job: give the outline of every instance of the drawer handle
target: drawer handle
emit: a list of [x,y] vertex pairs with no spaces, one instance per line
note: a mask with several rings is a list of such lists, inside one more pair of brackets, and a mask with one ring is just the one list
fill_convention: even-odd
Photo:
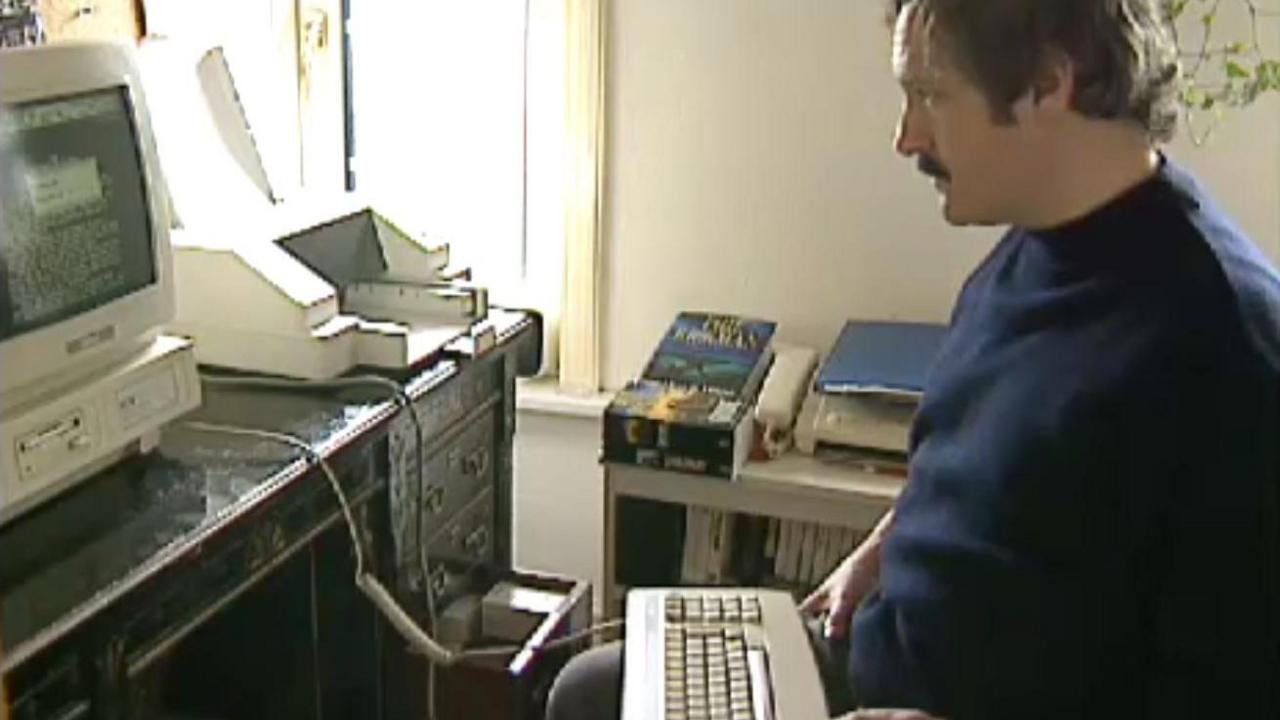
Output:
[[428,489],[425,496],[425,504],[429,512],[433,514],[438,514],[443,510],[445,497],[445,487],[432,485]]
[[472,552],[478,554],[484,549],[488,541],[488,526],[480,526],[471,532],[464,541],[463,546],[468,552]]
[[487,470],[489,465],[489,453],[487,448],[479,448],[471,453],[463,459],[462,464],[463,473],[474,478],[478,478],[484,474]]
[[429,591],[432,595],[432,597],[437,598],[443,595],[447,586],[447,576],[444,568],[438,568],[432,572],[429,582]]

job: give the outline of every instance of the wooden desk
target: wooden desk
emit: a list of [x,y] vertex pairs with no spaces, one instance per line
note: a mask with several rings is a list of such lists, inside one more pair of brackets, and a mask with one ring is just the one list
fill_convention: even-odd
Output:
[[615,612],[621,607],[617,589],[617,554],[618,500],[624,497],[640,498],[687,506],[700,506],[733,512],[867,529],[873,526],[894,501],[904,481],[892,476],[868,473],[793,452],[772,461],[747,463],[739,477],[732,481],[719,478],[606,462],[604,472],[604,585],[602,592],[604,613]]
[[[7,650],[0,663],[15,718],[288,717],[397,718],[419,703],[395,694],[414,691],[386,680],[403,647],[354,587],[351,549],[336,501],[324,477],[294,450],[265,440],[199,433],[178,422],[166,429],[159,450],[116,466],[0,529],[0,632]],[[186,419],[285,432],[304,438],[331,464],[354,507],[373,569],[412,607],[424,605],[426,591],[443,603],[477,577],[510,569],[515,376],[537,368],[540,342],[537,319],[522,313],[496,312],[499,346],[477,359],[458,354],[401,377],[420,416],[423,440],[420,460],[412,422],[386,391],[376,388],[328,393],[206,387],[204,405]]]

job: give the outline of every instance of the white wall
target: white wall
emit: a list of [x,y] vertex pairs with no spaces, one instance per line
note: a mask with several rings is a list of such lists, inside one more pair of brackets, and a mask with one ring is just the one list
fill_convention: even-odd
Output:
[[[881,19],[882,2],[838,0],[614,0],[610,25],[604,382],[611,388],[634,376],[671,318],[680,309],[706,308],[759,315],[780,321],[779,337],[825,349],[846,317],[945,320],[958,286],[998,235],[998,230],[953,230],[941,221],[933,188],[889,148],[899,97],[888,67],[888,34]],[[1175,145],[1175,155],[1202,175],[1272,257],[1280,258],[1280,107],[1274,99],[1224,123],[1208,148],[1189,152]]]
[[600,439],[599,415],[554,413],[523,409],[518,414],[515,444],[515,477],[514,560],[517,567],[556,573],[589,580],[595,593],[595,606],[599,611],[603,561],[603,493],[601,471],[598,462]]

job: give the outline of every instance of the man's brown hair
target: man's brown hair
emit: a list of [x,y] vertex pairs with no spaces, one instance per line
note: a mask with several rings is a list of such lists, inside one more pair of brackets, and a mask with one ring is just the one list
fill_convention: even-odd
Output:
[[1171,138],[1177,122],[1176,98],[1178,77],[1177,51],[1168,27],[1161,0],[889,0],[889,10],[893,19],[906,8],[922,13],[932,39],[941,43],[958,69],[984,92],[996,122],[1013,122],[1011,104],[1031,90],[1053,58],[1066,56],[1074,70],[1073,110],[1088,117],[1136,121],[1156,141]]

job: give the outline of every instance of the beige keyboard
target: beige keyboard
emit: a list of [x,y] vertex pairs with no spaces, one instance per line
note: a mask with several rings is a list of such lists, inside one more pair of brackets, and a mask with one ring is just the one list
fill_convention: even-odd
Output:
[[627,600],[627,636],[624,661],[623,720],[777,720],[826,718],[827,712],[815,661],[794,602],[785,591],[739,588],[662,588],[630,591]]

